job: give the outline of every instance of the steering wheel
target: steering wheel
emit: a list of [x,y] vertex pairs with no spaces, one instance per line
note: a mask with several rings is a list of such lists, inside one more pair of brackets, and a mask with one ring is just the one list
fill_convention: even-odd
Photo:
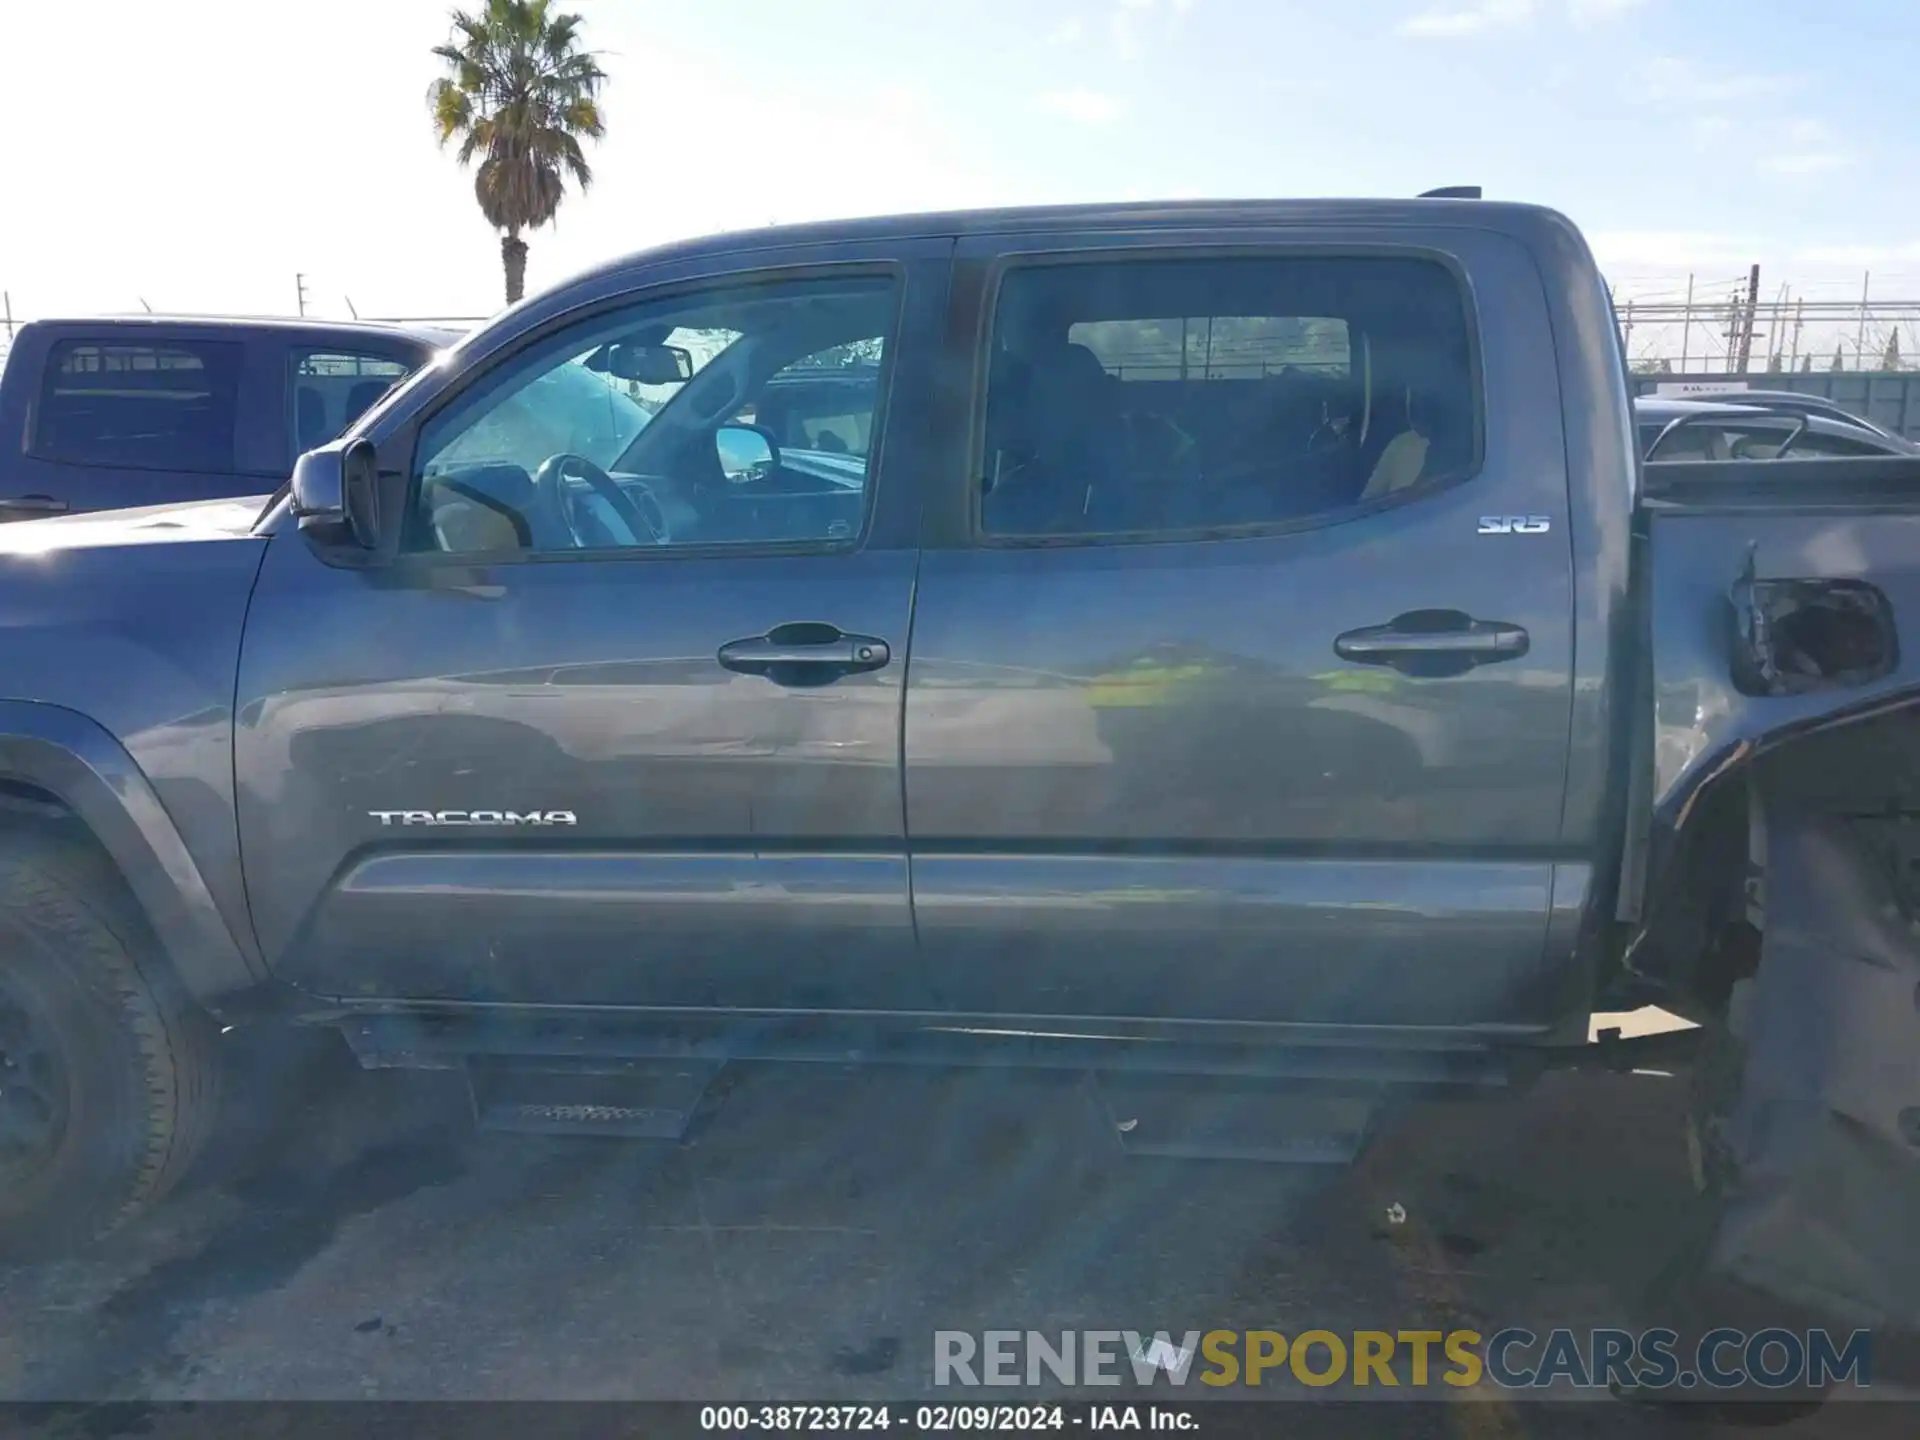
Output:
[[566,478],[570,474],[583,480],[612,510],[629,533],[627,543],[665,545],[671,542],[665,515],[652,495],[642,489],[645,504],[637,501],[594,462],[576,453],[564,452],[548,457],[533,476],[535,500],[571,539],[576,548],[596,548],[581,532],[579,517]]

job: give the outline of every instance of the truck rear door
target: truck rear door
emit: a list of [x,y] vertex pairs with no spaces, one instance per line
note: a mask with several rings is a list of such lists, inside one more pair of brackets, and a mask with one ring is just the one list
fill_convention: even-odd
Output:
[[931,985],[948,1008],[973,1014],[1314,1022],[1496,1024],[1534,1019],[1570,744],[1572,584],[1564,443],[1552,339],[1539,276],[1523,244],[1492,230],[1316,227],[1232,232],[978,236],[961,242],[949,324],[955,365],[973,372],[973,405],[951,416],[953,471],[926,518],[903,735],[915,919]]

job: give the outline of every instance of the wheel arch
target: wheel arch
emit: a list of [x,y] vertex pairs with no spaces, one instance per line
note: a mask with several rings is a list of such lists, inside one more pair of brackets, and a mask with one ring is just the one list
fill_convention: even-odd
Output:
[[83,828],[120,873],[182,986],[202,1005],[255,985],[267,977],[240,945],[218,908],[202,872],[148,778],[116,738],[91,718],[64,707],[38,702],[0,700],[0,794],[27,825],[56,822],[63,813]]

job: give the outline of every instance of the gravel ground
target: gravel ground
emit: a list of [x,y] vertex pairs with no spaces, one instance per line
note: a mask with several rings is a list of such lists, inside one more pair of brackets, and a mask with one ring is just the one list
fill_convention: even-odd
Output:
[[[455,1077],[359,1071],[330,1043],[290,1057],[276,1041],[273,1058],[237,1057],[240,1099],[217,1152],[195,1182],[142,1223],[82,1258],[0,1270],[0,1395],[43,1400],[396,1399],[953,1399],[931,1388],[936,1329],[1470,1329],[1685,1325],[1700,1314],[1696,1295],[1669,1271],[1695,1207],[1681,1140],[1682,1081],[1658,1075],[1549,1075],[1518,1101],[1418,1104],[1395,1115],[1352,1169],[1125,1158],[1079,1080],[984,1073],[748,1066],[725,1072],[719,1106],[687,1144],[473,1134]],[[1701,1406],[1654,1408],[1592,1395],[1580,1399],[1452,1405],[1433,1434],[1700,1434]],[[1896,1408],[1832,1403],[1815,1412],[1775,1411],[1761,1434],[1868,1434],[1856,1412]],[[1752,1414],[1719,1416],[1725,1434],[1752,1430]]]

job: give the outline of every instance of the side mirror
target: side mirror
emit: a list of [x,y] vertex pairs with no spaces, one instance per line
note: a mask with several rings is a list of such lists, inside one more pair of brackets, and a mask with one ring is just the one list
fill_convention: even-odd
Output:
[[364,439],[338,440],[303,454],[296,463],[290,485],[292,508],[300,530],[325,545],[349,545],[369,552],[379,548],[380,515],[377,461],[373,445]]
[[756,426],[730,424],[718,428],[715,433],[715,443],[723,476],[731,483],[743,483],[766,478],[779,468],[780,448],[768,432]]
[[667,384],[684,382],[692,377],[694,367],[690,351],[676,346],[630,343],[617,343],[602,347],[585,361],[586,369],[611,375],[615,379],[642,384]]

